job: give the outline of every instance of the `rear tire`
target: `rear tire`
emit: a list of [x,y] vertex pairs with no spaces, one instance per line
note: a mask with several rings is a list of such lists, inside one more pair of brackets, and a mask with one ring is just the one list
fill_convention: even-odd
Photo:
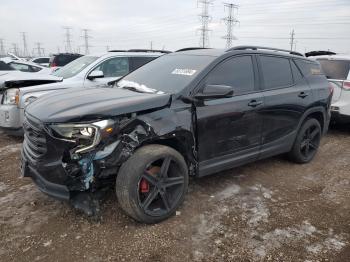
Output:
[[161,145],[146,145],[137,150],[121,167],[116,180],[116,192],[119,204],[126,213],[134,219],[140,222],[149,224],[156,223],[166,219],[174,214],[183,201],[188,187],[188,169],[185,161],[181,154],[175,150],[169,147]]
[[313,118],[309,118],[304,122],[299,130],[295,141],[291,151],[288,154],[290,159],[294,162],[302,164],[310,162],[316,154],[319,147],[322,135],[322,129],[320,125],[319,121]]

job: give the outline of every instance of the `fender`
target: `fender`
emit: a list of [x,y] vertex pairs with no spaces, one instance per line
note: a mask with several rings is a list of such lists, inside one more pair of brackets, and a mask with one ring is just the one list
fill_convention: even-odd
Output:
[[303,113],[303,115],[300,120],[296,130],[298,131],[301,127],[301,126],[307,117],[314,113],[322,113],[323,117],[323,122],[325,123],[322,123],[323,129],[323,134],[326,134],[328,129],[329,119],[329,117],[327,117],[327,113],[324,107],[320,106],[316,106],[318,107],[313,107],[307,110]]

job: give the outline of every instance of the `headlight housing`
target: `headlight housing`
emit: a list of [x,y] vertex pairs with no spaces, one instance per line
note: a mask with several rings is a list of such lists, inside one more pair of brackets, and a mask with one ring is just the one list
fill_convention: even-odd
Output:
[[7,89],[4,94],[3,99],[3,104],[6,105],[18,105],[19,103],[19,89]]
[[99,144],[103,136],[113,133],[113,127],[115,122],[112,120],[104,120],[96,122],[92,123],[80,124],[54,124],[48,125],[51,129],[54,136],[67,141],[73,142],[78,146],[73,150],[76,154],[89,152]]

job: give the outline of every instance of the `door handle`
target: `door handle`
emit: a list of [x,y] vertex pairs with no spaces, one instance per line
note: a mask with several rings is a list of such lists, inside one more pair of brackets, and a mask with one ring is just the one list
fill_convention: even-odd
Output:
[[298,96],[298,97],[303,98],[307,97],[308,95],[308,93],[302,92],[300,92]]
[[262,102],[264,101],[262,101],[253,100],[249,102],[248,105],[248,106],[252,107],[256,107],[264,103]]

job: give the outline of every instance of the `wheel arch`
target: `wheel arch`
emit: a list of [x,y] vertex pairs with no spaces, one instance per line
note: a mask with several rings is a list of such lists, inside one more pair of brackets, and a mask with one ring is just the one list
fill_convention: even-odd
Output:
[[329,120],[327,120],[327,116],[325,108],[324,108],[320,106],[319,107],[315,107],[311,108],[304,112],[304,113],[300,121],[299,122],[297,130],[299,130],[306,119],[311,118],[315,118],[320,123],[322,130],[323,134],[324,132],[325,134],[328,129],[328,124]]

